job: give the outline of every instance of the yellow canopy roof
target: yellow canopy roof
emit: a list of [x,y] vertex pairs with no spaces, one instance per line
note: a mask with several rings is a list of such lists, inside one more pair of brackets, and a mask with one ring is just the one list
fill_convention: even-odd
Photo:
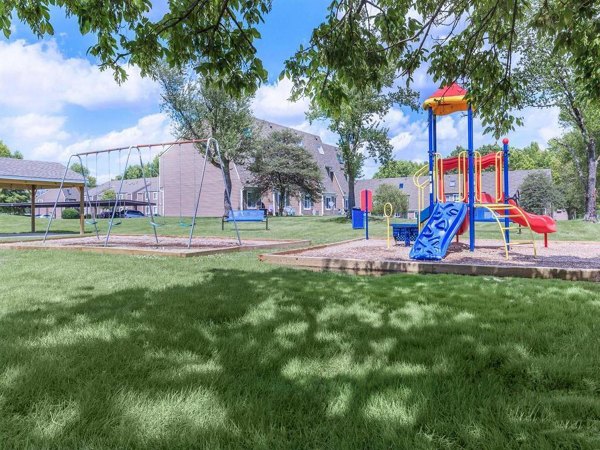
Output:
[[450,114],[459,111],[467,111],[469,102],[465,99],[467,91],[455,83],[452,84],[452,85],[440,88],[433,93],[429,98],[424,101],[423,106],[424,109],[432,109],[434,114],[438,116]]

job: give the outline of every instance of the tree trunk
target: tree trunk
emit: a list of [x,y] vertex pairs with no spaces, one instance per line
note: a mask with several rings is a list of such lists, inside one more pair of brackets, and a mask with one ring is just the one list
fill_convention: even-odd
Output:
[[279,212],[279,216],[282,217],[285,204],[286,193],[284,188],[283,190],[278,191],[280,192],[278,208]]
[[584,221],[597,222],[596,206],[597,200],[597,191],[596,186],[598,162],[596,158],[596,142],[594,138],[589,140],[587,147],[587,155],[588,175],[586,189],[586,197]]
[[230,196],[233,197],[232,188],[232,183],[230,171],[230,165],[228,160],[224,160],[223,162],[224,184],[225,182],[224,197],[224,215],[229,215],[229,211],[233,209],[230,200]]
[[346,213],[347,217],[351,218],[352,210],[356,203],[355,190],[355,179],[354,174],[350,171],[348,171],[348,206],[348,210]]

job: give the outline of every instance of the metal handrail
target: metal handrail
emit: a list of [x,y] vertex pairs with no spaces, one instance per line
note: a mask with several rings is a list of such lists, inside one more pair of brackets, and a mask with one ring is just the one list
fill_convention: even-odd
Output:
[[503,159],[503,152],[496,152],[494,157],[495,173],[495,201],[500,202],[504,201],[504,196],[502,184]]
[[458,156],[458,181],[459,201],[463,202],[467,201],[468,171],[467,169],[468,163],[468,159],[466,151],[461,151]]
[[425,165],[422,167],[413,174],[413,182],[416,187],[418,191],[417,196],[418,209],[417,214],[418,230],[421,231],[422,225],[420,216],[421,212],[424,208],[425,200],[425,188],[430,185],[431,181],[429,177],[425,177],[425,181],[422,182],[418,179],[428,173],[429,169],[428,165]]
[[474,152],[475,166],[475,202],[482,202],[482,156],[480,152],[476,151]]
[[444,176],[443,163],[443,156],[439,153],[434,153],[434,186],[435,196],[438,202],[445,202]]
[[502,234],[506,255],[506,259],[508,259],[508,253],[510,244],[507,240],[505,235],[506,227],[501,224],[500,220],[508,216],[515,216],[512,213],[499,216],[497,211],[516,211],[518,216],[522,218],[525,222],[525,228],[529,229],[531,237],[531,242],[533,246],[534,257],[537,257],[537,249],[535,243],[535,238],[528,219],[520,208],[515,205],[501,203],[487,204],[480,204],[475,204],[475,208],[484,208],[490,211],[498,224]]

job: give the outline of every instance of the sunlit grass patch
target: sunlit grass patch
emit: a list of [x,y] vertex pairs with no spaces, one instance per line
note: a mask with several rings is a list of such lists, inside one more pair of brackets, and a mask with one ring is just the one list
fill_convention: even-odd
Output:
[[366,448],[599,448],[600,340],[598,316],[600,286],[586,283],[445,276],[391,276],[375,278],[281,269],[257,263],[256,253],[211,257],[195,260],[149,259],[69,253],[0,251],[0,260],[5,261],[0,297],[0,430],[3,448]]

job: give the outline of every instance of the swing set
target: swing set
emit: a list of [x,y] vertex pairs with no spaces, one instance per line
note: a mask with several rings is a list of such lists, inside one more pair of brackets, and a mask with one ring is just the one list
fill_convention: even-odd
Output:
[[[101,201],[91,199],[90,194],[89,171],[89,157],[95,157],[95,176],[98,180],[99,171],[98,158],[106,155],[108,176],[108,190],[112,190],[113,180],[111,176],[111,154],[116,153],[118,161],[118,172],[120,176],[118,187],[114,200],[109,202],[112,208],[108,222],[108,227],[103,246],[107,248],[110,239],[112,228],[122,223],[121,214],[117,214],[120,205],[124,205],[122,193],[126,173],[129,167],[132,154],[137,153],[141,169],[146,201],[144,205],[150,216],[149,224],[153,231],[155,243],[159,244],[157,228],[167,225],[166,221],[159,222],[153,208],[148,188],[149,184],[146,176],[147,168],[153,160],[153,148],[162,147],[159,157],[175,146],[178,148],[179,178],[180,187],[182,181],[181,158],[182,144],[193,144],[196,150],[200,155],[202,146],[204,159],[199,185],[197,189],[196,171],[194,171],[194,212],[191,222],[186,222],[182,214],[183,199],[181,189],[179,193],[179,219],[178,226],[190,229],[187,248],[191,248],[192,239],[196,225],[196,219],[200,206],[200,199],[206,171],[206,164],[209,158],[213,158],[220,163],[227,199],[231,205],[231,193],[225,182],[225,177],[219,145],[217,140],[213,138],[206,139],[196,139],[154,144],[144,144],[78,153],[70,156],[53,206],[52,213],[46,227],[43,242],[45,243],[53,221],[66,177],[73,161],[78,161],[81,166],[86,168],[81,171],[84,179],[85,191],[84,210],[79,212],[86,218],[85,223],[94,227],[96,238],[101,239],[98,227],[100,223],[97,216],[97,209]],[[242,245],[237,222],[233,219],[238,245]],[[150,153],[150,160],[145,165],[142,155],[144,149]],[[127,152],[123,169],[121,169],[122,154],[123,150]],[[86,165],[82,166],[84,157]]]

